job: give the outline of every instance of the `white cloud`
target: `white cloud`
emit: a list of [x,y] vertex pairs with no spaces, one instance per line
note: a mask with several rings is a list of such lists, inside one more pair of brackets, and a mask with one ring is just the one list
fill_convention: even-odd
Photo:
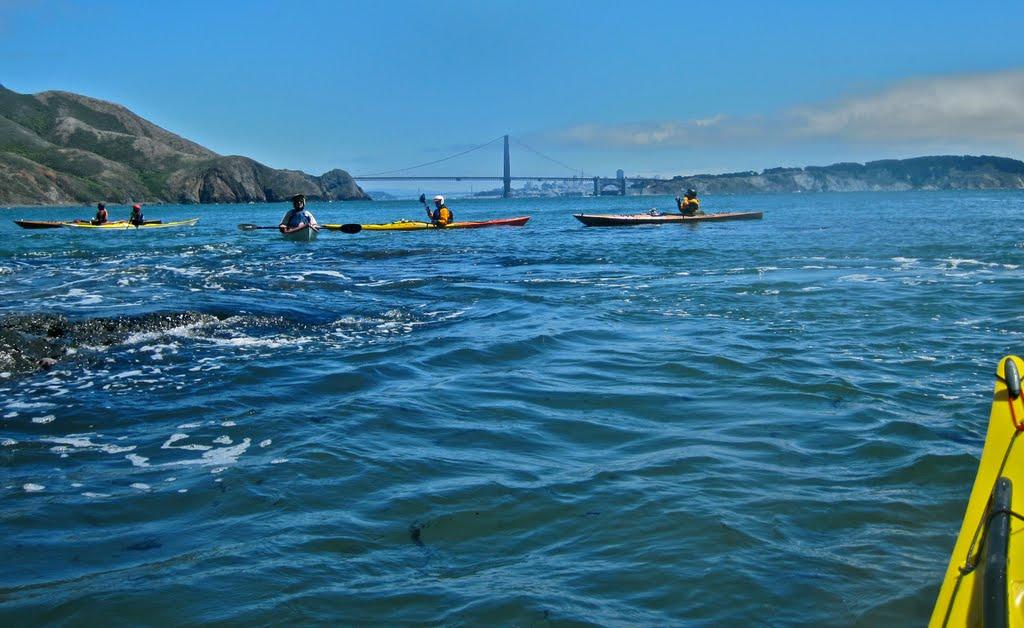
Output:
[[767,115],[738,118],[719,114],[700,120],[643,122],[619,125],[584,124],[557,131],[554,138],[568,144],[613,147],[656,147],[730,145],[772,145],[805,141],[843,141],[883,145],[899,143],[958,144],[996,143],[1024,147],[1024,69],[1003,72],[913,79],[898,83],[878,91],[826,103],[805,105]]

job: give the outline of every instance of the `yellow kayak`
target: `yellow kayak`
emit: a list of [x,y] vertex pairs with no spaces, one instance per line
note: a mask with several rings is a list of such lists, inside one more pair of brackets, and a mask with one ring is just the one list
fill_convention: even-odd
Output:
[[89,229],[126,230],[167,228],[193,226],[198,222],[199,217],[180,221],[161,223],[148,223],[138,226],[134,226],[126,222],[107,223],[96,225],[85,223],[63,223],[64,227]]
[[1024,372],[1024,362],[1017,356],[1008,356],[999,362],[989,423],[979,467],[958,538],[929,623],[931,627],[994,626],[1024,626],[1024,524],[1016,513],[1024,513],[1024,446],[1021,435],[1024,428],[1024,401],[1021,397],[1020,373]]

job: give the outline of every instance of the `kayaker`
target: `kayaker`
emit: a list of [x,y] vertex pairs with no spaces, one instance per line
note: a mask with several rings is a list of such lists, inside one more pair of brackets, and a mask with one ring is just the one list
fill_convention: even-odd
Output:
[[446,206],[444,196],[438,195],[433,198],[435,209],[431,216],[431,220],[435,225],[444,226],[453,222],[454,216],[452,211]]
[[131,214],[129,219],[129,223],[134,226],[139,226],[143,225],[145,221],[142,210],[141,205],[135,203],[132,207]]
[[677,208],[682,215],[689,216],[704,215],[700,208],[700,203],[695,189],[689,188],[683,198],[676,197]]
[[293,208],[284,215],[279,226],[279,231],[283,234],[291,233],[307,227],[319,231],[319,226],[315,218],[310,212],[305,209],[305,195],[299,194],[292,197],[292,202]]
[[103,202],[97,203],[97,210],[96,214],[94,218],[91,222],[95,225],[105,224],[108,220],[108,213]]

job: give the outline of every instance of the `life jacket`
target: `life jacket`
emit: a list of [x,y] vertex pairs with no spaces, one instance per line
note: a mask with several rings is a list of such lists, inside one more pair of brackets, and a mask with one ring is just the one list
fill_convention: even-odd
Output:
[[684,198],[679,205],[680,212],[684,215],[697,215],[700,211],[700,201],[696,198]]
[[440,205],[442,206],[436,209],[432,216],[432,220],[436,223],[442,225],[447,225],[454,221],[454,217],[453,212],[445,205]]
[[129,223],[135,226],[141,226],[145,222],[142,211],[140,210],[136,213],[134,209],[129,219]]

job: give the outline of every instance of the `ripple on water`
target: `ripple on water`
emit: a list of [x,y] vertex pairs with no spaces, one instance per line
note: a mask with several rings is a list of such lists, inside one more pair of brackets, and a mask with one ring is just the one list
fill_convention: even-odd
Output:
[[[534,215],[527,228],[468,232],[326,234],[308,247],[282,241],[272,233],[237,234],[237,221],[277,221],[280,207],[260,205],[204,213],[203,227],[162,237],[107,238],[8,231],[0,264],[0,453],[5,469],[0,578],[6,613],[24,623],[99,623],[113,615],[141,623],[346,623],[919,624],[928,614],[951,549],[984,438],[993,366],[1002,353],[1017,350],[1022,247],[995,219],[1019,205],[1019,193],[709,196],[713,208],[765,210],[765,221],[684,228],[586,229],[565,220],[572,211],[627,211],[629,198],[461,201],[460,216]],[[315,205],[322,220],[367,222],[401,217],[410,206],[397,203]],[[196,208],[161,206],[166,217],[193,215]]]

